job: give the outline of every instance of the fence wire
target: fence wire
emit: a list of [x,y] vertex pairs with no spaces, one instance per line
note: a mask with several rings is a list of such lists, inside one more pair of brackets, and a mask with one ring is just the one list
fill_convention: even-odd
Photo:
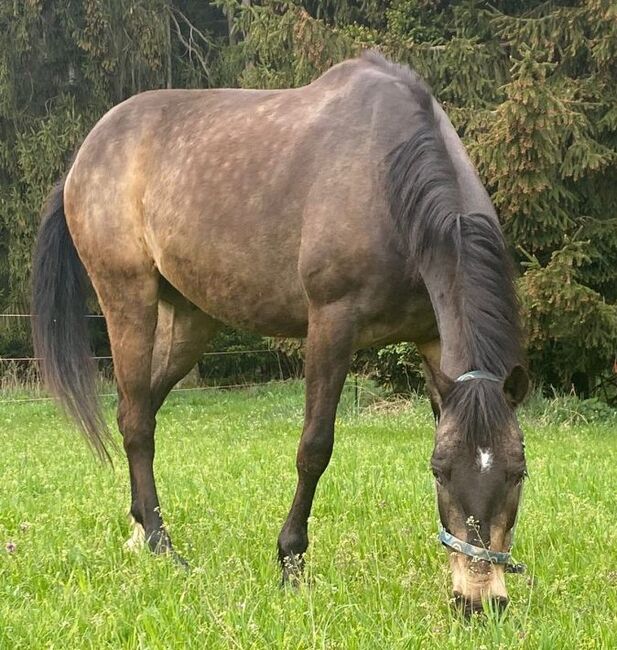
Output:
[[[220,351],[204,352],[201,357],[214,356],[218,356],[260,354],[279,354],[278,350],[270,349],[255,349],[253,350],[234,350]],[[18,362],[39,361],[44,360],[40,357],[0,357],[0,362]],[[96,360],[113,360],[113,356],[92,356],[91,359]]]
[[[213,386],[207,386],[184,388],[172,388],[169,393],[211,391],[217,390],[222,391],[229,389],[246,389],[256,387],[266,387],[273,384],[279,384],[290,383],[299,379],[291,378],[290,379],[270,380],[266,382],[256,383],[245,383],[229,384]],[[55,401],[52,396],[4,399],[0,395],[0,404],[10,404],[34,402],[43,402]],[[103,393],[97,394],[97,398],[117,397],[117,393]]]
[[[208,391],[234,389],[245,389],[289,382],[299,378],[273,379],[262,382],[248,382],[190,387],[175,387],[169,393]],[[200,359],[204,358],[252,355],[277,355],[280,367],[280,351],[273,349],[261,349],[237,350],[209,351],[203,353]],[[54,401],[52,396],[44,396],[4,399],[0,391],[0,404],[12,404]],[[1,364],[20,363],[30,363],[35,364],[43,360],[41,357],[12,357],[0,356],[0,373],[3,369]],[[0,319],[33,319],[34,314],[15,312],[13,313],[0,313]],[[97,355],[90,357],[96,361],[113,361],[113,357],[109,355]],[[102,314],[85,314],[84,318],[97,319],[104,319]],[[117,397],[117,393],[101,393],[96,396],[100,398]]]

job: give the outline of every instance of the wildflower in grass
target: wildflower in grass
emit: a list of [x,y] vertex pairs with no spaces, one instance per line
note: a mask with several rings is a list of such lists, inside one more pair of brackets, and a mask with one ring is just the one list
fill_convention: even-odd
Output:
[[14,553],[17,549],[17,547],[16,543],[12,541],[8,541],[5,545],[5,547],[6,551],[10,554]]

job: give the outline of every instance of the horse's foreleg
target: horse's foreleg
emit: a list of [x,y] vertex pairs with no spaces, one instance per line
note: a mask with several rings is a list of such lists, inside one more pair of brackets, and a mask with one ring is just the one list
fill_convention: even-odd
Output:
[[440,370],[441,356],[441,344],[439,338],[428,343],[418,344],[417,347],[422,357],[424,374],[427,379],[428,394],[435,421],[438,422],[441,410],[439,394],[431,384],[429,379],[431,374]]
[[332,453],[334,437],[334,425],[336,410],[351,358],[353,341],[353,324],[349,316],[349,311],[340,305],[329,305],[325,307],[310,308],[308,334],[306,344],[305,374],[306,380],[306,401],[304,427],[297,455],[298,482],[292,506],[278,539],[279,559],[282,565],[284,581],[298,578],[303,568],[303,556],[308,546],[307,523],[318,481],[328,464]]

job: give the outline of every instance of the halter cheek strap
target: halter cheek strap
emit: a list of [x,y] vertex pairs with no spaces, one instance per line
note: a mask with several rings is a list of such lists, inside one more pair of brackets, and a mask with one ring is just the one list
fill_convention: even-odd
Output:
[[[502,552],[492,551],[486,548],[476,546],[462,540],[451,534],[441,527],[438,536],[440,542],[455,551],[468,556],[477,561],[483,560],[498,565],[504,565],[507,573],[524,573],[526,569],[525,564],[514,564],[512,561],[512,556],[510,552]],[[495,375],[486,371],[472,370],[461,375],[454,380],[457,382],[463,382],[477,379],[482,380],[486,380],[500,383],[502,380]]]

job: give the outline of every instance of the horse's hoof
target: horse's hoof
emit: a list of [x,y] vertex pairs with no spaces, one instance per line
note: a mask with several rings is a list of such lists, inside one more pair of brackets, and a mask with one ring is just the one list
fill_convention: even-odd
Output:
[[169,553],[173,561],[175,566],[187,572],[191,569],[190,565],[187,560],[180,555],[173,549],[169,551]]
[[281,587],[284,588],[298,589],[305,582],[304,575],[304,558],[300,555],[293,555],[291,556],[286,556],[281,559],[282,575]]
[[185,570],[191,569],[188,562],[173,549],[171,541],[166,532],[162,529],[154,532],[147,537],[143,526],[131,516],[132,533],[131,537],[125,542],[124,547],[131,552],[138,552],[148,546],[155,555],[170,556],[175,565]]
[[171,559],[175,566],[184,570],[189,570],[189,564],[182,556],[177,553],[173,547],[171,540],[164,529],[160,529],[152,534],[148,539],[148,542],[152,551],[155,555],[164,556]]

